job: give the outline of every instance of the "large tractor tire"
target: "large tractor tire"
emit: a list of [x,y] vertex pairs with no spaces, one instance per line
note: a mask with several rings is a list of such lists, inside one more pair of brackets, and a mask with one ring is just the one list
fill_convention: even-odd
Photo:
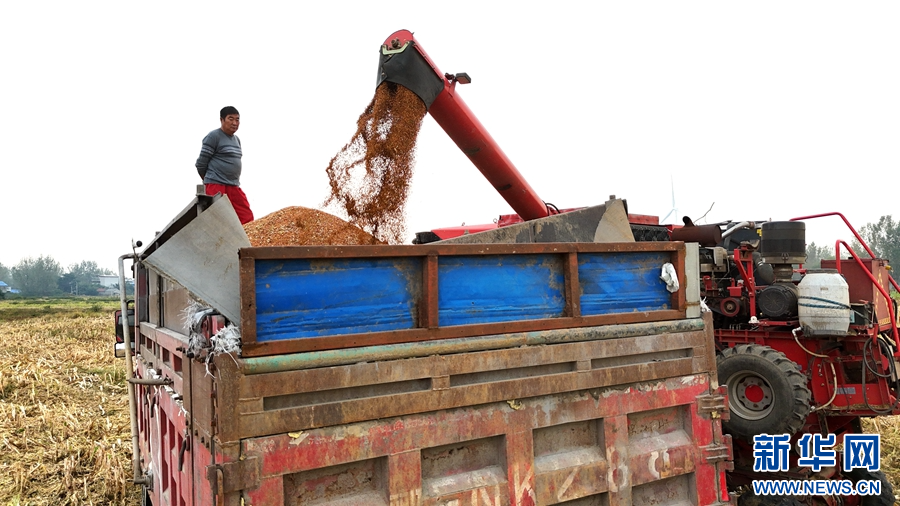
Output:
[[895,504],[892,486],[883,472],[879,471],[870,471],[866,469],[858,468],[844,473],[845,477],[853,481],[854,483],[860,480],[866,480],[881,481],[881,487],[880,495],[876,496],[861,496],[860,506],[891,506]]
[[801,371],[798,365],[788,359],[784,354],[769,347],[750,344],[725,349],[717,358],[718,380],[727,386],[730,415],[730,420],[723,424],[726,430],[733,435],[751,442],[754,435],[763,434],[793,434],[802,428],[812,408],[810,404],[811,395],[807,383],[807,378]]

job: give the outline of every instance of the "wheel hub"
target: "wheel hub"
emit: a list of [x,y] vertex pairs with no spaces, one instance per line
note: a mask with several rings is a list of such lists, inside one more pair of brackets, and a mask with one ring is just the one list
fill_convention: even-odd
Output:
[[762,378],[754,373],[745,371],[734,374],[727,382],[729,386],[730,408],[738,415],[745,419],[752,420],[762,419],[772,411],[774,400],[771,386]]

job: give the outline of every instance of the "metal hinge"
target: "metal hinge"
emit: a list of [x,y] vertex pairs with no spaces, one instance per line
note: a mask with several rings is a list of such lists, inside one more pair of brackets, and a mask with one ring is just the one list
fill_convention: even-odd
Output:
[[718,443],[712,443],[712,444],[700,447],[701,454],[708,463],[713,464],[722,461],[727,461],[729,458],[730,449],[727,445]]
[[725,467],[727,471],[733,471],[734,467],[733,459],[732,440],[731,435],[724,435],[724,441],[721,443],[713,443],[709,445],[700,447],[702,457],[710,464],[724,463]]
[[727,394],[726,386],[719,386],[715,393],[700,395],[696,397],[698,412],[701,416],[710,419],[720,419],[723,421],[728,421],[730,417],[730,413],[728,409]]
[[243,460],[236,461],[207,466],[207,478],[209,479],[215,494],[222,494],[244,490],[252,490],[260,487],[260,463],[258,457],[250,457]]

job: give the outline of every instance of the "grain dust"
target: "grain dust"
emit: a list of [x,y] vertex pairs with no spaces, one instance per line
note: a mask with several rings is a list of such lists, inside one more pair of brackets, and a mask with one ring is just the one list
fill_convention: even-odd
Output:
[[375,96],[357,120],[357,130],[351,139],[331,160],[327,169],[331,191],[324,206],[338,206],[350,221],[382,242],[396,244],[403,242],[405,231],[405,207],[414,164],[416,140],[426,108],[421,99],[405,87],[384,81],[376,90]]

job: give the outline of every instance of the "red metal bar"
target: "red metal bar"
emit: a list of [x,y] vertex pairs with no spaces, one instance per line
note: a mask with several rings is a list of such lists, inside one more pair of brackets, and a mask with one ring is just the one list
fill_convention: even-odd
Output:
[[[841,272],[840,251],[840,246],[843,245],[880,293],[887,301],[887,305],[891,322],[892,334],[897,345],[897,351],[895,351],[894,356],[900,358],[900,336],[898,336],[898,331],[896,321],[896,316],[894,312],[892,300],[887,292],[865,265],[859,257],[849,246],[844,240],[837,240],[835,245],[837,260],[835,263],[839,274]],[[894,282],[893,277],[890,281]]]
[[[839,216],[850,230],[859,243],[874,260],[875,256],[873,252],[855,229],[844,216],[844,215],[838,212],[828,212],[830,213],[825,213],[799,217],[790,219],[789,221],[799,221],[816,218],[832,216]],[[889,279],[893,287],[900,293],[900,286],[893,276],[889,276]],[[839,252],[839,248],[836,244],[836,259],[840,260]]]
[[752,254],[748,251],[736,248],[733,253],[734,262],[738,269],[740,274],[744,281],[744,285],[748,293],[751,322],[756,319],[756,290],[755,279],[752,274]]
[[408,43],[423,57],[437,75],[443,82],[443,89],[429,106],[429,113],[488,180],[519,216],[526,220],[530,220],[545,217],[551,214],[547,206],[523,177],[455,90],[456,80],[453,76],[443,74],[433,62],[408,30],[400,30],[390,35],[384,42],[384,46],[388,51],[392,48],[402,48]]

